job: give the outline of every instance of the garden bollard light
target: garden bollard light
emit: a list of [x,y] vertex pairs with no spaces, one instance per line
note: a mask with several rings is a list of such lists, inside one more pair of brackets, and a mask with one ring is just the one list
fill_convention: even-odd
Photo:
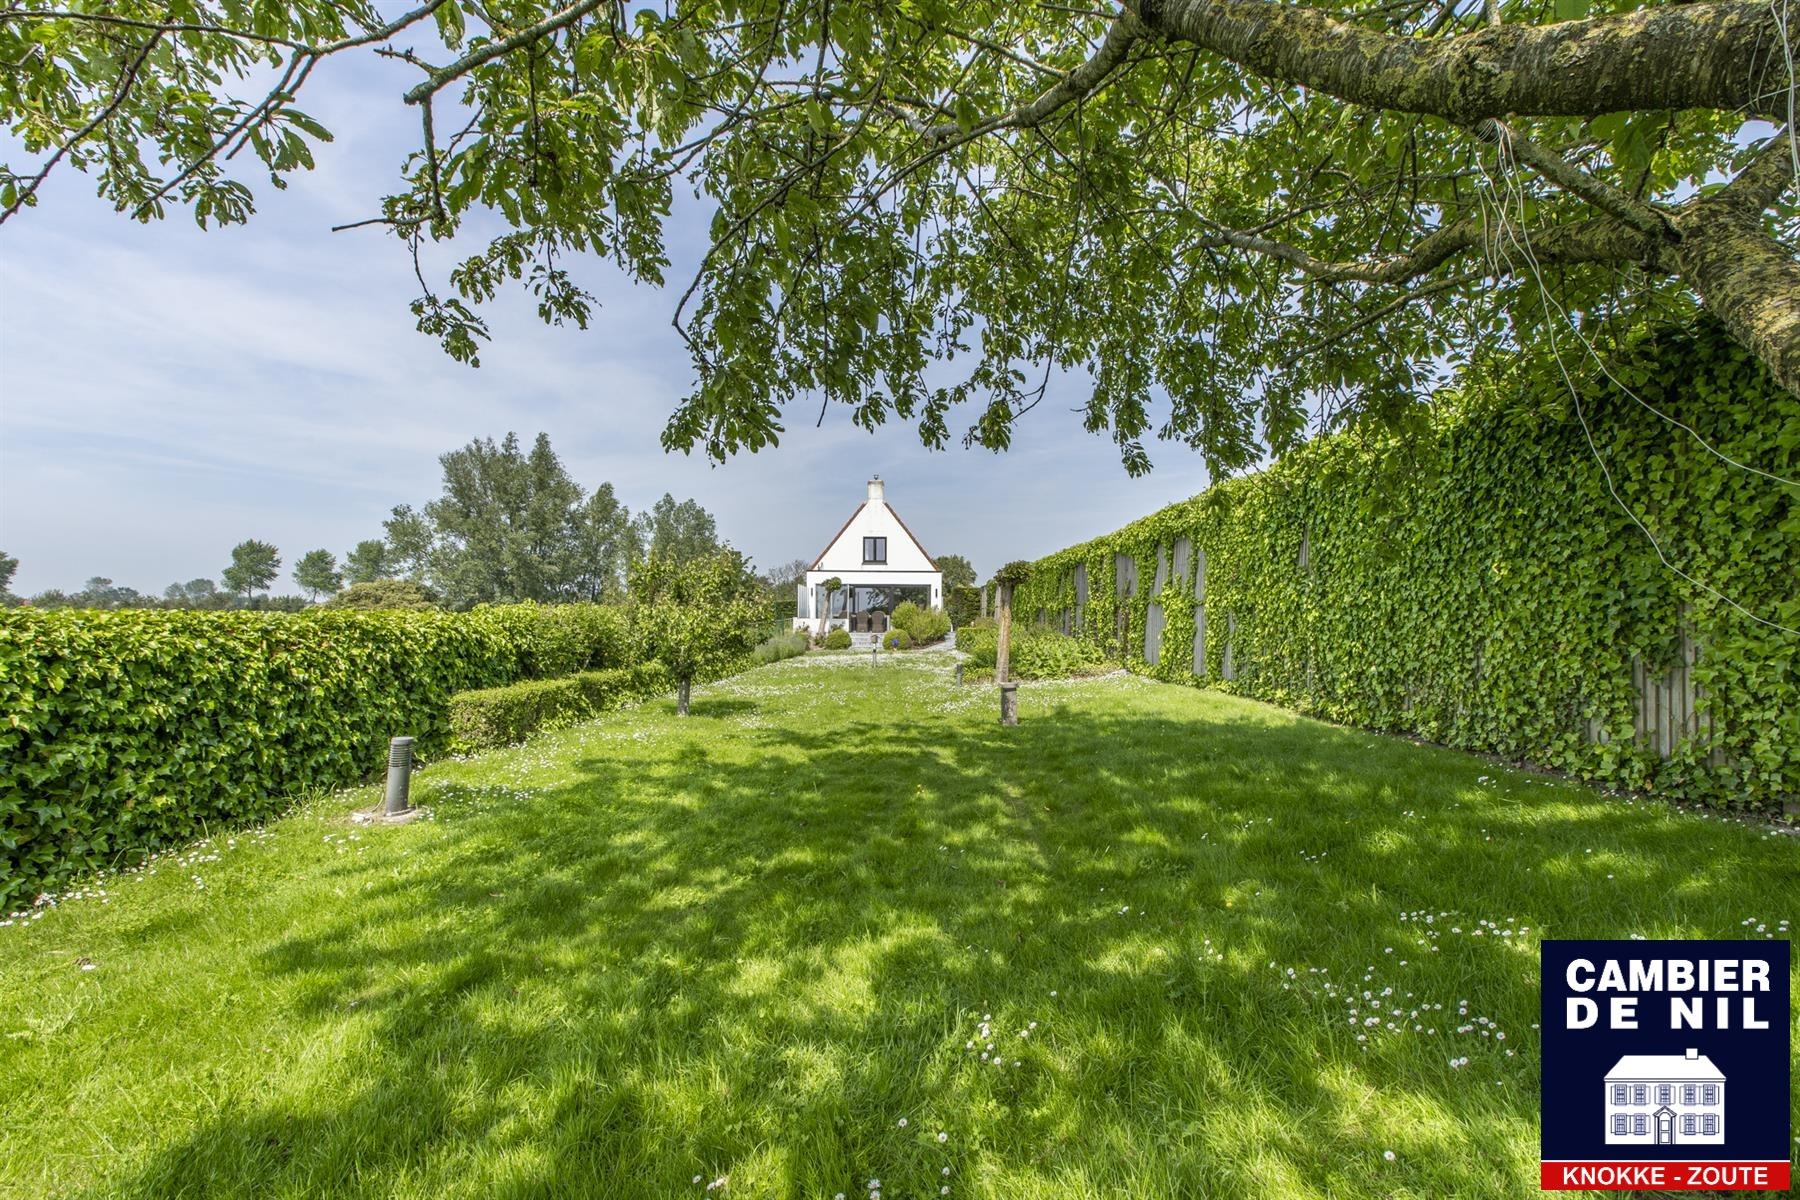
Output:
[[410,809],[409,790],[413,758],[413,737],[402,736],[391,739],[384,811],[389,816],[406,812]]
[[1014,682],[1007,682],[999,684],[1001,705],[1001,725],[1006,726],[1014,726],[1018,725],[1017,702],[1017,692],[1018,684]]
[[964,666],[960,661],[955,666],[955,684],[960,687],[963,684]]
[[871,646],[871,666],[874,667],[878,665],[878,646]]

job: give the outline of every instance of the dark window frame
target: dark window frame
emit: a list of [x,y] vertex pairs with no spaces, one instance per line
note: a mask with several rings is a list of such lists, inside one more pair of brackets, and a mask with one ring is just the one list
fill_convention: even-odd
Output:
[[863,545],[863,563],[868,564],[873,563],[886,565],[887,561],[887,537],[867,536],[862,539]]

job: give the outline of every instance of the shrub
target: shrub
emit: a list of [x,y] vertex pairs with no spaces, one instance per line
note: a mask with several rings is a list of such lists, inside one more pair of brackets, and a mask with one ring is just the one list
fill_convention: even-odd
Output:
[[967,627],[980,618],[981,606],[981,590],[972,586],[947,586],[944,591],[946,614],[959,629]]
[[950,619],[943,610],[925,608],[907,600],[896,607],[891,617],[893,628],[904,631],[913,643],[924,645],[941,639],[950,632]]
[[848,649],[853,641],[848,631],[842,628],[833,628],[826,635],[822,644],[825,649],[832,650]]
[[321,607],[373,610],[431,610],[439,608],[438,598],[432,590],[419,583],[407,580],[379,580],[354,584],[324,602]]
[[892,629],[883,636],[881,643],[884,648],[891,650],[903,650],[911,648],[914,643],[912,638],[904,629]]
[[668,690],[669,674],[661,664],[651,663],[634,667],[585,672],[558,679],[531,680],[511,685],[460,692],[450,698],[450,722],[454,744],[458,749],[473,750],[516,744],[534,731],[577,723],[626,704]]
[[804,631],[796,631],[775,635],[758,644],[752,651],[752,658],[759,663],[770,663],[804,654],[810,646],[810,640]]
[[[1016,679],[1049,679],[1096,673],[1105,667],[1105,658],[1098,648],[1045,627],[1014,628],[1009,653],[1009,674]],[[991,670],[996,667],[998,632],[996,627],[989,626],[959,634],[958,648],[969,653],[968,665],[974,668]]]
[[449,698],[458,691],[502,684],[518,677],[531,626],[531,610],[515,606],[458,614],[427,611],[313,611],[297,613],[0,610],[0,763],[0,911],[36,890],[134,854],[185,842],[220,824],[266,816],[295,793],[345,785],[382,769],[388,737],[411,733],[426,756],[449,745]]

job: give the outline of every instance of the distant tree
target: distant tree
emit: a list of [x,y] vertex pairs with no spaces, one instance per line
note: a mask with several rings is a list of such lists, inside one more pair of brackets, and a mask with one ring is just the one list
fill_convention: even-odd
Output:
[[444,495],[424,509],[435,531],[428,576],[453,606],[463,607],[480,602],[533,600],[546,601],[564,598],[576,557],[576,506],[582,500],[582,489],[570,479],[545,434],[539,434],[529,454],[522,452],[516,435],[509,432],[501,442],[481,438],[443,456]]
[[718,536],[715,518],[693,499],[677,502],[671,494],[666,493],[650,510],[638,516],[639,537],[648,556],[680,564],[708,556],[724,547]]
[[325,549],[315,549],[302,555],[296,564],[293,573],[294,580],[315,602],[321,593],[336,593],[342,585],[343,576],[337,565],[335,556]]
[[170,584],[163,593],[165,606],[187,608],[216,608],[225,606],[229,601],[229,597],[220,591],[211,578],[196,578],[183,583],[179,582]]
[[271,544],[254,539],[247,539],[233,548],[231,564],[220,574],[226,590],[247,600],[255,591],[267,589],[277,577],[281,563],[278,549]]
[[59,589],[49,589],[33,595],[28,602],[31,607],[47,609],[71,607],[75,606],[73,598]]
[[973,587],[977,578],[975,570],[969,560],[961,555],[950,554],[933,556],[943,576],[942,582],[945,590],[957,587]]
[[391,577],[394,573],[390,563],[389,544],[379,539],[368,539],[358,543],[344,558],[344,574],[350,584],[368,583]]
[[10,592],[11,584],[19,564],[19,559],[0,551],[0,606],[17,606],[21,600]]
[[654,554],[631,565],[628,612],[635,648],[640,658],[666,664],[677,684],[677,715],[688,716],[692,681],[747,652],[759,636],[765,610],[758,593],[760,587],[739,553],[727,549],[682,563]]
[[414,581],[387,579],[352,583],[348,588],[327,600],[322,608],[426,610],[439,608],[436,595],[428,588]]
[[574,571],[569,582],[573,598],[597,602],[622,597],[625,589],[625,572],[629,563],[641,554],[641,544],[629,510],[617,500],[612,483],[601,483],[578,509],[575,528]]
[[765,586],[772,592],[778,594],[789,592],[795,586],[803,581],[811,565],[810,560],[802,559],[791,560],[765,571],[762,576]]
[[76,607],[106,609],[138,607],[146,604],[146,598],[134,588],[115,584],[111,578],[97,576],[88,578],[80,592],[69,598],[71,604]]
[[432,522],[426,515],[415,510],[409,505],[400,505],[392,508],[390,517],[384,522],[386,559],[382,573],[371,578],[406,576],[416,581],[424,578],[429,567],[434,538]]

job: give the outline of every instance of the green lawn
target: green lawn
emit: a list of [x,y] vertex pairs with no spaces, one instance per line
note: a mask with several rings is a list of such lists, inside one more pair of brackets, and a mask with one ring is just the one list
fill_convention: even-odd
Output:
[[835,1197],[956,1197],[1507,1196],[1536,1192],[1536,945],[1540,936],[1782,936],[1800,909],[1794,842],[1765,830],[1617,799],[1454,753],[1319,724],[1252,703],[1122,676],[1021,687],[1021,726],[999,729],[992,687],[955,689],[941,667],[809,656],[702,689],[686,722],[665,701],[418,776],[414,791],[433,819],[370,831],[345,820],[374,790],[322,798],[269,828],[214,840],[0,934],[0,1196],[707,1197]]

